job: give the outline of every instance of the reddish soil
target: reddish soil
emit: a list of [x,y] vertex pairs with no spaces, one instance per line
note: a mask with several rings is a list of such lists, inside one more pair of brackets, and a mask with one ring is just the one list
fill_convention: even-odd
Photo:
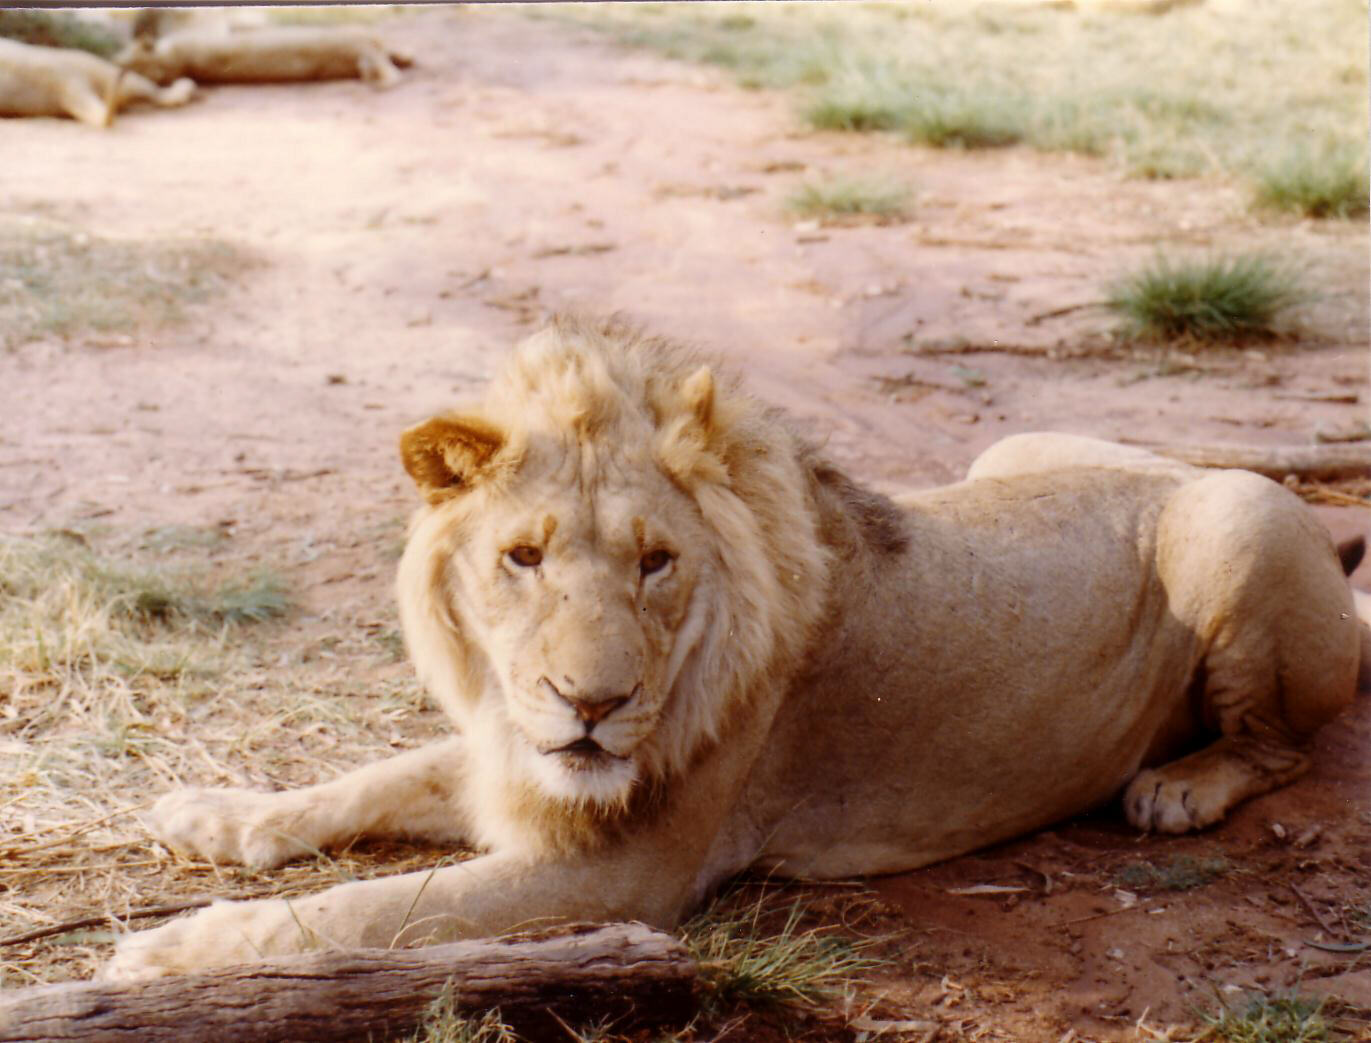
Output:
[[[1161,443],[1304,444],[1367,416],[1367,229],[1353,224],[1256,220],[1238,189],[1218,182],[1132,182],[1098,161],[1017,151],[941,154],[885,138],[801,132],[787,96],[736,90],[720,73],[617,50],[598,36],[511,10],[423,9],[382,22],[384,34],[412,47],[421,63],[388,93],[355,83],[215,89],[184,110],[130,112],[105,134],[62,120],[7,121],[1,209],[54,214],[97,234],[140,237],[209,235],[237,242],[259,259],[228,297],[148,339],[32,343],[0,357],[0,529],[20,532],[97,518],[110,526],[225,525],[243,556],[285,564],[305,603],[335,628],[367,626],[391,597],[387,548],[414,499],[394,453],[401,428],[478,390],[509,345],[557,308],[615,311],[733,359],[759,394],[797,413],[850,471],[886,490],[953,480],[983,447],[1006,433],[1047,428]],[[1371,951],[1327,951],[1371,936],[1371,701],[1363,701],[1319,736],[1313,773],[1293,786],[1245,806],[1220,828],[1185,839],[1138,838],[1114,809],[1000,848],[876,883],[883,927],[908,932],[880,1017],[935,1020],[947,1038],[1131,1040],[1214,1007],[1215,997],[1295,988],[1371,1011]],[[1298,342],[1209,357],[1124,351],[1109,343],[1099,311],[1049,312],[1098,299],[1103,281],[1150,257],[1156,247],[1276,248],[1303,261],[1324,293]],[[904,224],[820,227],[788,217],[783,201],[807,176],[891,171],[915,186],[914,218]],[[1180,892],[1127,884],[1130,864],[1167,865],[1180,856],[1224,862],[1214,881]],[[1338,534],[1371,531],[1371,509],[1320,509]],[[990,895],[948,892],[986,883],[1022,888]],[[1356,579],[1371,590],[1371,564]]]

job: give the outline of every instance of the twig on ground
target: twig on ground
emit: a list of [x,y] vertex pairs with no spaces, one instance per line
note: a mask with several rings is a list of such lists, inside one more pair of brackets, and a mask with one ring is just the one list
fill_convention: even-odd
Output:
[[1149,911],[1154,907],[1140,904],[1102,912],[1058,922],[1050,926],[1058,928],[1110,917],[1124,913],[1139,911]]
[[1059,317],[1079,311],[1094,308],[1102,308],[1108,306],[1106,301],[1090,301],[1058,308],[1036,314],[1030,317],[1025,321],[1025,325],[1036,325],[1046,320]]
[[1341,938],[1342,934],[1341,930],[1330,923],[1322,913],[1318,910],[1310,899],[1293,883],[1289,883],[1288,887],[1323,930],[1336,939]]
[[185,902],[130,911],[122,916],[112,913],[73,920],[0,939],[0,947],[19,944],[65,933],[70,931],[99,926],[108,923],[175,914],[209,905],[214,900],[208,896],[202,896]]
[[86,823],[58,837],[41,843],[26,847],[19,846],[24,839],[24,835],[15,838],[5,847],[0,849],[0,853],[7,855],[27,854],[61,845],[112,819],[136,812],[149,806],[153,801],[149,801],[116,811]]

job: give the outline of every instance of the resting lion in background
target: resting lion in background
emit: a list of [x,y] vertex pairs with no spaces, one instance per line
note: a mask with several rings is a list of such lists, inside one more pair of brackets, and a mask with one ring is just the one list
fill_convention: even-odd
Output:
[[118,111],[141,100],[165,107],[184,105],[194,94],[194,83],[187,79],[178,80],[164,89],[144,77],[84,51],[27,44],[0,38],[0,116],[70,116],[92,126],[109,127]]
[[412,65],[411,55],[385,45],[372,33],[353,27],[282,26],[226,32],[216,28],[176,30],[160,37],[141,32],[116,58],[118,63],[162,84],[186,75],[198,83],[268,83],[360,78],[377,87],[389,87],[401,79],[398,69]]
[[971,480],[892,501],[864,490],[829,464],[779,417],[685,351],[620,328],[564,320],[526,341],[481,403],[405,431],[400,454],[422,497],[399,570],[398,593],[406,641],[422,679],[455,723],[452,738],[301,791],[186,790],[163,797],[151,817],[164,842],[218,861],[267,866],[363,835],[406,834],[485,849],[462,865],[338,886],[306,899],[222,903],[121,942],[107,975],[132,979],[326,946],[389,947],[500,932],[536,920],[679,922],[725,877],[750,867],[802,878],[846,877],[911,869],[1036,829],[1123,794],[1127,816],[1139,829],[1181,833],[1217,823],[1235,804],[1293,780],[1307,768],[1306,740],[1353,698],[1365,637],[1334,546],[1307,508],[1285,488],[1248,472],[1203,472],[1083,438],[1027,435],[982,458]]

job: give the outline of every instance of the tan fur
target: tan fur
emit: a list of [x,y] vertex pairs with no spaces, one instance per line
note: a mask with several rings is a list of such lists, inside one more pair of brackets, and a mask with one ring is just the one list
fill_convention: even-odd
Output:
[[399,68],[412,64],[410,56],[394,48],[387,48],[374,34],[353,27],[307,27],[288,26],[227,32],[205,29],[185,29],[155,39],[137,38],[116,58],[120,64],[162,84],[178,76],[187,76],[199,83],[268,83],[360,78],[377,87],[388,87],[400,81]]
[[1024,436],[987,453],[968,481],[894,502],[858,487],[794,436],[784,422],[690,354],[623,329],[563,321],[528,341],[479,405],[417,425],[402,438],[402,458],[423,497],[399,571],[398,594],[411,657],[458,733],[446,741],[300,792],[189,791],[162,798],[150,818],[163,841],[212,858],[267,866],[368,832],[467,840],[488,852],[457,867],[340,886],[305,900],[225,903],[122,942],[108,975],[133,979],[321,946],[386,946],[504,931],[533,921],[631,919],[671,926],[727,876],[750,866],[796,876],[828,877],[909,869],[1031,830],[1123,794],[1127,815],[1139,828],[1178,832],[1214,824],[1237,802],[1290,780],[1306,768],[1308,737],[1353,697],[1361,629],[1332,544],[1301,503],[1282,487],[1246,472],[1206,473],[1072,435]]
[[70,116],[92,126],[108,127],[118,111],[135,102],[145,101],[165,107],[183,105],[193,97],[194,85],[190,80],[180,80],[163,89],[137,73],[129,72],[86,51],[30,45],[0,38],[0,116]]

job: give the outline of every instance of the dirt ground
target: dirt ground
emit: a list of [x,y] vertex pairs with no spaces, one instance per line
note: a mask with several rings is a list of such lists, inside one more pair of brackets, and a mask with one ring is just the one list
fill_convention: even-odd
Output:
[[[235,242],[257,259],[226,298],[147,338],[93,337],[25,344],[0,359],[0,530],[15,533],[76,524],[221,526],[243,560],[286,561],[308,639],[387,616],[393,562],[384,551],[416,500],[395,454],[399,430],[478,391],[510,344],[559,308],[620,313],[732,359],[759,394],[797,414],[845,468],[886,490],[949,482],[991,441],[1017,431],[1051,428],[1151,443],[1305,444],[1367,417],[1367,231],[1362,223],[1253,218],[1239,189],[1219,182],[1126,180],[1101,161],[1013,149],[979,153],[915,149],[893,138],[802,132],[786,95],[738,90],[719,72],[616,49],[594,34],[512,9],[434,9],[396,14],[382,29],[420,58],[398,88],[378,93],[358,83],[215,89],[184,110],[130,112],[105,134],[58,120],[5,121],[0,211],[56,217],[96,234],[145,238],[207,234]],[[1363,701],[1319,736],[1313,773],[1293,786],[1241,808],[1223,827],[1185,839],[1138,838],[1114,809],[978,855],[874,882],[880,928],[903,932],[898,965],[877,983],[880,1018],[936,1022],[945,1037],[1038,1041],[1147,1039],[1251,990],[1329,997],[1349,1038],[1371,1039],[1371,952],[1353,946],[1371,936],[1371,702]],[[1149,258],[1158,245],[1272,250],[1301,259],[1321,293],[1299,342],[1209,357],[1119,351],[1098,311],[1049,312],[1099,299],[1102,281]],[[891,225],[823,226],[789,217],[782,201],[809,176],[895,170],[917,186],[913,218]],[[1174,892],[1136,868],[1184,859],[1221,868],[1211,882]],[[1319,509],[1337,535],[1371,531],[1371,509]],[[816,892],[841,918],[846,893]]]

